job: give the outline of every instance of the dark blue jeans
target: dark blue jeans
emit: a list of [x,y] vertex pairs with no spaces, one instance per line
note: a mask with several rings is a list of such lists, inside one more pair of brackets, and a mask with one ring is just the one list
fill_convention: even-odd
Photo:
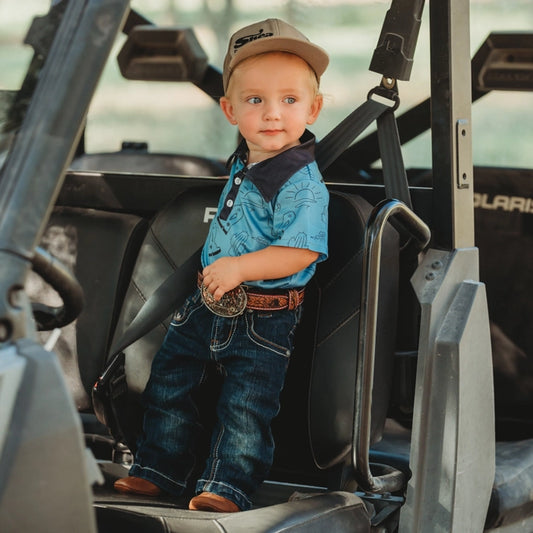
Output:
[[207,365],[214,361],[223,372],[223,384],[216,408],[217,420],[211,439],[210,452],[205,468],[196,486],[196,492],[209,491],[233,500],[243,511],[251,507],[250,496],[266,477],[272,463],[274,447],[270,423],[279,411],[279,399],[292,349],[294,333],[301,314],[301,309],[264,312],[246,310],[242,315],[232,318],[224,318],[214,315],[203,304],[197,290],[175,315],[164,341],[153,361],[150,377],[143,395],[146,410],[143,431],[130,475],[146,478],[170,493],[180,496],[195,465],[195,448],[201,427],[196,406],[190,393],[206,380]]

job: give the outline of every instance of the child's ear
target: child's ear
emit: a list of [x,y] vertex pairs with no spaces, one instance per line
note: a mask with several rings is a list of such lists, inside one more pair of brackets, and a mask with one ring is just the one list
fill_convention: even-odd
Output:
[[221,97],[219,103],[222,110],[228,121],[233,125],[237,125],[237,122],[234,116],[233,107],[230,101],[227,97],[223,96],[225,97]]
[[317,94],[312,102],[310,110],[308,115],[307,124],[312,124],[316,121],[323,106],[323,97],[321,94]]

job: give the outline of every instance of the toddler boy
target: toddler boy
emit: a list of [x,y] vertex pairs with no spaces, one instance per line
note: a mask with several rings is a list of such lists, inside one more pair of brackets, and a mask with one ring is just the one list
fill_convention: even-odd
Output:
[[224,378],[216,409],[217,419],[212,436],[209,456],[189,509],[228,512],[250,509],[252,492],[265,480],[272,463],[274,446],[270,425],[279,410],[279,399],[292,349],[295,329],[300,319],[305,286],[314,274],[317,262],[327,259],[328,193],[314,159],[315,137],[305,128],[316,120],[323,105],[318,82],[328,63],[328,55],[292,26],[279,19],[270,19],[245,27],[232,35],[223,68],[224,95],[219,104],[229,122],[237,126],[244,139],[232,157],[230,177],[223,191],[202,252],[202,268],[198,288],[175,315],[163,343],[153,362],[150,377],[143,395],[145,410],[143,431],[129,476],[115,482],[116,490],[127,493],[157,495],[164,492],[181,496],[195,464],[195,439],[200,427],[191,393],[204,381],[207,365],[215,361]]

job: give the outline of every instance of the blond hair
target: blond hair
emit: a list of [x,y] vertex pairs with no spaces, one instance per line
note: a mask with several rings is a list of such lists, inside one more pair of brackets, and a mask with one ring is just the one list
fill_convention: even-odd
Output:
[[310,74],[311,85],[314,97],[319,94],[320,81],[318,76],[312,68],[304,59],[297,55],[289,52],[281,51],[269,51],[251,56],[238,63],[233,69],[229,78],[225,93],[225,97],[229,95],[232,86],[233,74],[240,68],[245,65],[253,62],[266,55],[278,55],[296,57],[305,63]]

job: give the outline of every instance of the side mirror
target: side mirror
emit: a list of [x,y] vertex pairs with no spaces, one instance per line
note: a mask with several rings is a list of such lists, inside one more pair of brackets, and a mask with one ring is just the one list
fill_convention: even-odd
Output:
[[152,81],[183,81],[198,83],[202,80],[208,68],[208,59],[191,28],[159,28],[152,25],[142,25],[133,27],[118,56],[118,62],[121,73],[126,79]]

